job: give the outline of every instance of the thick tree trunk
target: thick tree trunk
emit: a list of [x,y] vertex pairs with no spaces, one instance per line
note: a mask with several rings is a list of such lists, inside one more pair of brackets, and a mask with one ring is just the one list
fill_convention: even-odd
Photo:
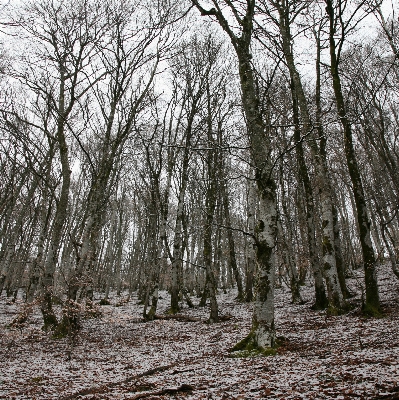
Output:
[[252,333],[255,345],[260,348],[274,347],[275,341],[274,310],[274,293],[275,267],[273,250],[275,245],[277,230],[277,218],[276,185],[273,178],[272,164],[269,153],[270,144],[265,125],[261,115],[251,63],[251,57],[249,51],[249,42],[243,41],[238,47],[239,70],[242,93],[242,99],[247,122],[247,126],[255,169],[255,179],[259,193],[259,213],[256,227],[257,239],[256,258],[258,265],[258,277],[256,294],[254,305],[252,328]]
[[275,346],[274,308],[274,290],[275,270],[273,250],[275,246],[277,231],[277,215],[276,186],[273,176],[273,164],[271,158],[271,144],[267,129],[262,117],[258,93],[253,71],[250,47],[253,30],[253,21],[255,10],[255,0],[247,0],[245,14],[240,20],[241,30],[240,37],[234,33],[219,7],[206,10],[199,4],[198,0],[192,0],[193,4],[198,8],[203,15],[214,15],[222,28],[230,38],[238,59],[239,74],[243,106],[246,119],[247,129],[255,171],[255,179],[259,193],[259,216],[256,228],[257,238],[257,251],[256,251],[259,275],[253,314],[252,329],[248,337],[234,347],[238,350],[244,348],[256,347],[262,349]]

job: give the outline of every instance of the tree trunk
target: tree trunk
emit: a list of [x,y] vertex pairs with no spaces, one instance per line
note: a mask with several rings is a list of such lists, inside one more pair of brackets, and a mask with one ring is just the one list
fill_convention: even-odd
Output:
[[[245,298],[246,302],[251,302],[254,298],[253,289],[254,285],[255,269],[256,269],[255,260],[256,255],[255,250],[255,245],[252,238],[249,239],[245,238],[246,242],[246,277],[245,294]],[[255,233],[255,215],[256,209],[255,205],[257,202],[257,195],[254,180],[251,173],[248,182],[248,190],[247,213],[247,229],[249,234],[254,235]]]
[[333,82],[333,87],[338,114],[343,127],[344,139],[344,147],[347,164],[352,185],[352,188],[356,206],[356,217],[358,222],[360,238],[365,274],[366,298],[363,306],[365,314],[372,315],[379,315],[381,311],[378,288],[376,270],[376,261],[370,235],[370,224],[363,186],[354,148],[351,125],[348,117],[342,90],[337,57],[335,38],[336,29],[334,8],[332,0],[325,0],[327,5],[326,10],[330,21],[329,31],[330,55],[330,70]]
[[223,181],[220,188],[223,203],[223,207],[225,223],[227,227],[226,234],[227,232],[228,247],[230,266],[233,272],[235,281],[236,281],[238,293],[237,300],[243,300],[243,290],[242,279],[238,267],[236,257],[235,245],[234,240],[233,233],[231,229],[231,222],[230,213],[229,200],[227,191],[226,186],[226,180]]
[[207,139],[208,147],[206,159],[206,171],[207,177],[206,181],[205,210],[206,215],[204,219],[203,254],[204,265],[206,269],[206,274],[207,290],[210,301],[210,312],[209,323],[218,322],[219,318],[218,313],[218,306],[216,296],[217,286],[217,282],[215,274],[215,266],[213,261],[212,230],[216,205],[217,195],[217,183],[216,178],[217,160],[218,160],[214,137],[212,122],[211,97],[210,92],[209,81],[207,81]]
[[65,98],[66,92],[65,71],[61,69],[59,98],[58,109],[57,134],[56,138],[58,142],[61,163],[62,183],[60,194],[57,204],[52,231],[50,243],[44,266],[44,273],[42,278],[43,294],[41,309],[45,328],[54,327],[57,323],[57,319],[52,308],[52,299],[54,286],[54,277],[62,236],[64,226],[67,216],[69,201],[69,193],[71,181],[71,171],[69,163],[69,152],[65,134],[65,127],[67,116],[65,109]]
[[[313,140],[309,142],[315,166],[315,170],[321,204],[323,237],[322,243],[323,249],[324,276],[326,280],[330,310],[341,310],[345,304],[339,283],[336,262],[334,242],[334,230],[330,182],[327,167],[323,162],[315,135],[311,134]],[[297,98],[302,122],[302,135],[307,137],[312,131],[312,125],[308,107],[300,76],[296,68],[293,54],[291,46],[290,19],[288,6],[279,6],[280,20],[280,32],[282,37],[284,54],[290,74],[296,98]],[[307,207],[312,207],[311,203],[314,199],[310,198]],[[309,187],[306,184],[304,189],[309,191]],[[301,178],[305,178],[304,173]]]
[[[160,258],[162,245],[162,240],[160,240],[158,229],[159,225],[159,217],[157,210],[156,200],[154,197],[154,192],[151,195],[151,203],[149,213],[149,222],[147,240],[149,240],[147,257],[148,265],[147,275],[149,279],[147,277],[147,293],[144,306],[143,316],[146,321],[151,321],[155,319],[156,312],[158,303],[159,293],[160,262]],[[147,308],[150,304],[150,309],[147,314]]]
[[[323,275],[318,255],[315,233],[315,212],[313,190],[305,160],[301,136],[298,105],[295,91],[292,82],[293,113],[294,125],[294,138],[297,144],[296,146],[296,150],[298,174],[299,182],[302,182],[305,195],[305,207],[307,240],[310,266],[313,274],[315,289],[315,302],[312,307],[313,309],[318,310],[326,308],[329,302],[327,297],[323,280]],[[302,207],[303,202],[299,202],[298,207]]]
[[[183,162],[182,183],[180,188],[177,209],[175,227],[175,234],[173,244],[172,272],[171,289],[171,303],[170,312],[173,314],[179,311],[179,295],[182,283],[180,277],[182,276],[183,264],[183,229],[184,207],[185,191],[186,191],[188,176],[188,154],[184,156],[187,158],[187,162]],[[188,153],[187,146],[184,151]]]
[[192,0],[193,4],[198,8],[203,15],[214,15],[222,28],[230,38],[238,59],[239,74],[243,106],[246,119],[247,129],[255,171],[255,178],[259,193],[259,219],[256,226],[257,240],[257,249],[256,253],[259,273],[252,323],[252,329],[248,337],[234,347],[235,351],[244,348],[257,348],[262,349],[275,346],[274,308],[274,290],[275,270],[273,250],[275,246],[277,231],[277,220],[276,186],[273,176],[273,164],[270,156],[271,152],[270,136],[262,117],[259,98],[252,65],[252,57],[250,49],[253,27],[253,21],[255,10],[255,0],[247,0],[245,15],[240,19],[241,31],[239,37],[234,33],[219,7],[206,10],[201,6],[197,0]]

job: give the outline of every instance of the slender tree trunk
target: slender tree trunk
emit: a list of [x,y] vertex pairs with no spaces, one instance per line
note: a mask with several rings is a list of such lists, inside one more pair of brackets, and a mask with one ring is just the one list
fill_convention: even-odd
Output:
[[[297,144],[296,149],[299,182],[302,182],[305,195],[305,208],[306,220],[307,238],[310,266],[314,277],[315,293],[315,302],[312,307],[312,308],[317,310],[326,308],[328,305],[328,301],[323,280],[323,275],[318,256],[315,232],[315,212],[313,190],[310,180],[307,166],[305,160],[299,125],[299,113],[296,94],[292,84],[293,109],[294,127],[294,138]],[[300,202],[299,207],[302,207],[302,202]]]
[[[159,218],[157,211],[156,200],[154,197],[154,193],[150,194],[152,198],[149,213],[149,233],[146,240],[149,240],[147,258],[149,264],[147,272],[149,279],[147,277],[147,291],[143,313],[143,316],[146,321],[151,321],[155,319],[159,296],[160,261],[162,242],[159,237],[158,227],[159,227]],[[150,305],[150,309],[147,314],[148,305]]]
[[[391,264],[392,270],[396,277],[399,279],[399,259],[398,254],[395,254],[395,249],[393,249],[391,244],[394,242],[392,237],[389,232],[389,230],[385,227],[387,226],[382,225],[381,229],[382,237],[388,252]],[[387,234],[390,239],[392,243],[390,243],[387,238]],[[399,250],[396,250],[397,253],[399,253]]]
[[37,244],[37,254],[33,262],[29,275],[29,280],[26,297],[27,302],[32,302],[40,280],[40,274],[43,267],[43,260],[45,248],[46,237],[49,229],[52,200],[47,198],[46,189],[45,190],[40,206],[39,227],[39,236]]
[[233,234],[232,230],[230,229],[231,225],[230,210],[228,194],[226,188],[226,181],[222,182],[220,187],[223,204],[224,217],[227,228],[227,235],[228,247],[230,266],[233,272],[235,281],[236,281],[238,293],[237,299],[242,301],[244,296],[243,292],[243,288],[242,279],[237,264],[235,246]]
[[64,226],[67,216],[69,201],[69,193],[71,181],[71,171],[69,161],[69,152],[65,134],[65,127],[67,115],[65,111],[65,84],[65,72],[62,68],[61,73],[58,110],[57,133],[57,139],[61,163],[62,183],[60,194],[57,204],[52,230],[50,243],[44,266],[44,273],[42,278],[43,294],[41,309],[45,328],[54,327],[58,322],[56,317],[52,308],[52,299],[54,288],[54,277]]
[[[278,223],[278,228],[279,244],[282,264],[284,265],[289,277],[289,286],[291,291],[292,303],[297,304],[302,302],[300,291],[300,282],[296,265],[295,264],[295,259],[292,246],[292,236],[290,232],[289,233],[290,227],[287,226],[284,230],[280,220]],[[288,217],[284,211],[284,218]]]
[[366,297],[364,307],[364,313],[372,315],[377,315],[381,312],[376,271],[376,260],[371,240],[370,227],[371,226],[366,203],[363,186],[354,148],[351,125],[347,115],[347,111],[343,95],[340,76],[339,72],[335,39],[335,33],[336,33],[334,8],[332,0],[325,0],[327,5],[326,10],[329,18],[330,70],[333,82],[333,87],[338,114],[344,131],[344,148],[347,164],[352,185],[354,198],[356,206],[356,217],[358,222],[365,275]]
[[[246,302],[251,302],[254,298],[253,290],[254,284],[255,268],[256,270],[255,259],[256,256],[255,251],[255,246],[252,238],[250,239],[245,238],[247,244],[246,249],[246,277],[245,294],[245,298]],[[256,209],[255,205],[257,201],[257,195],[254,181],[251,175],[248,181],[248,190],[247,213],[247,225],[248,233],[255,235],[255,215]]]
[[[320,153],[321,159],[324,169],[328,174],[327,153],[326,147],[327,141],[324,132],[322,122],[321,89],[321,68],[320,70],[321,62],[321,47],[320,32],[314,34],[315,35],[317,51],[316,62],[316,119],[317,131],[320,138]],[[342,294],[345,300],[351,296],[351,295],[346,285],[345,274],[345,269],[342,251],[341,238],[337,209],[332,196],[330,198],[333,216],[334,246],[337,272]],[[331,193],[331,179],[328,175],[329,188]]]
[[338,218],[338,213],[337,209],[335,205],[333,205],[333,210],[334,232],[334,241],[336,260],[337,269],[338,277],[342,293],[345,299],[352,297],[352,295],[347,287],[346,282],[346,272],[345,268],[341,242],[341,235]]
[[[7,236],[7,241],[8,242],[3,241],[3,245],[7,242],[6,248],[5,257],[3,261],[4,262],[0,262],[0,293],[1,293],[6,282],[10,283],[12,279],[13,262],[16,254],[14,250],[18,241],[18,237],[19,233],[22,228],[25,219],[27,214],[31,209],[31,199],[33,198],[38,186],[38,179],[34,179],[30,184],[29,190],[26,194],[26,198],[28,199],[23,206],[19,211],[16,216],[16,218],[11,225],[13,227],[9,230],[9,234]],[[24,243],[24,247],[29,247],[28,243]]]
[[175,226],[175,234],[173,244],[172,274],[171,291],[171,305],[170,312],[175,313],[179,311],[179,295],[182,283],[180,278],[182,274],[183,264],[183,229],[184,207],[185,192],[187,185],[188,154],[187,156],[187,163],[183,163],[182,183],[180,188],[179,195]]
[[[332,312],[334,309],[341,310],[344,305],[344,301],[339,282],[336,261],[334,242],[334,230],[330,182],[328,174],[327,166],[323,164],[319,147],[317,144],[315,135],[311,134],[313,140],[309,142],[315,166],[317,181],[321,204],[322,218],[323,238],[322,242],[323,250],[324,276],[326,280],[329,304]],[[279,7],[280,19],[280,31],[283,42],[283,49],[288,68],[289,69],[294,91],[297,99],[302,121],[302,135],[309,135],[312,130],[312,124],[305,94],[303,88],[300,76],[296,68],[291,45],[290,20],[288,5],[283,5]],[[310,189],[305,184],[305,191]],[[303,173],[302,178],[306,177]],[[310,197],[309,202],[313,201]]]
[[204,234],[203,241],[204,239],[203,255],[204,265],[206,269],[206,275],[207,289],[210,300],[210,313],[209,322],[211,323],[218,322],[219,318],[218,313],[218,306],[216,296],[217,286],[217,282],[215,274],[215,266],[213,261],[212,230],[217,198],[217,185],[216,178],[217,160],[218,160],[214,137],[212,122],[211,97],[209,85],[207,81],[207,130],[208,147],[206,159],[207,179],[206,186],[205,205]]

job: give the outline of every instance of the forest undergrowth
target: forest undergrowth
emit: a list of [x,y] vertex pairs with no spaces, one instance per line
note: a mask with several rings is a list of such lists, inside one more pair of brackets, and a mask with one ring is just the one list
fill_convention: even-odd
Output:
[[[243,399],[399,399],[399,283],[388,267],[382,265],[377,272],[384,318],[364,318],[361,313],[362,279],[360,271],[354,271],[354,276],[348,280],[349,289],[356,294],[351,301],[354,307],[348,314],[330,317],[325,311],[311,311],[313,287],[309,281],[302,289],[303,304],[291,304],[289,290],[284,284],[276,289],[276,330],[282,344],[275,355],[237,358],[228,350],[250,331],[252,305],[235,301],[236,291],[220,292],[218,298],[223,323],[207,324],[208,308],[184,308],[173,318],[166,313],[171,301],[167,292],[162,292],[158,309],[158,319],[144,323],[141,318],[142,308],[135,295],[126,303],[126,294],[110,297],[110,305],[98,306],[102,316],[81,320],[81,330],[63,339],[55,339],[41,329],[42,323],[39,309],[34,305],[27,309],[21,298],[14,303],[2,295],[0,300],[0,399]],[[10,323],[24,310],[27,318],[10,327]],[[98,293],[96,303],[102,298]],[[199,299],[192,298],[197,305]]]

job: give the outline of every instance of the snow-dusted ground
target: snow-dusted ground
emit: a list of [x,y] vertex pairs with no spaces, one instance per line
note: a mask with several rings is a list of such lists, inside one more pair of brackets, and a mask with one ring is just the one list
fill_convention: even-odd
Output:
[[[358,307],[346,315],[335,317],[310,310],[312,302],[312,285],[302,287],[302,294],[306,303],[302,305],[291,305],[289,290],[285,287],[276,289],[276,322],[277,334],[287,339],[275,357],[230,358],[228,350],[250,331],[251,305],[234,302],[235,292],[219,295],[220,314],[232,316],[228,321],[211,325],[205,323],[208,316],[208,308],[183,309],[180,314],[200,319],[195,322],[171,320],[157,320],[147,323],[140,322],[142,309],[134,296],[128,304],[114,306],[122,299],[114,297],[111,306],[101,306],[102,318],[84,320],[83,327],[73,343],[67,339],[55,340],[41,330],[40,314],[36,307],[25,324],[19,328],[6,328],[23,306],[21,301],[11,305],[4,296],[0,297],[0,399],[11,399],[185,399],[351,399],[399,399],[399,282],[387,267],[381,267],[379,274],[380,291],[385,317],[380,319],[366,319],[360,316]],[[349,287],[358,294],[353,301],[359,305],[361,279],[349,279]],[[157,314],[162,315],[168,307],[169,296],[163,291]],[[187,389],[174,393],[172,389]]]

